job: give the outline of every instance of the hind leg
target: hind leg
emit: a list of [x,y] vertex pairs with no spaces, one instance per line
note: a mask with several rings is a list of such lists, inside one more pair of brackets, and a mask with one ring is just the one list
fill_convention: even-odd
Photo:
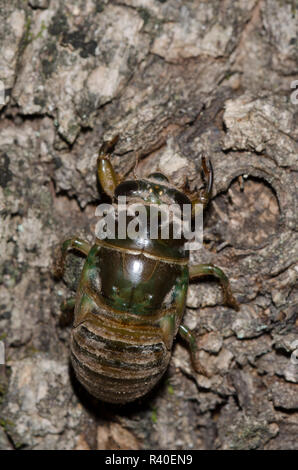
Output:
[[198,358],[198,348],[195,336],[194,335],[186,326],[180,324],[179,329],[179,333],[182,338],[188,343],[190,350],[191,358],[193,366],[196,372],[205,376],[209,376],[208,375],[206,370],[200,362]]

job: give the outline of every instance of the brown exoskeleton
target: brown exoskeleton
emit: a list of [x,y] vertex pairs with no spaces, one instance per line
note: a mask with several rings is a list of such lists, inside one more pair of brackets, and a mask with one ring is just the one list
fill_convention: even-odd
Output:
[[[225,303],[238,310],[238,305],[232,294],[228,279],[221,269],[208,263],[189,266],[189,254],[185,247],[185,239],[151,239],[147,236],[141,235],[136,240],[115,238],[97,239],[92,246],[82,239],[70,238],[63,243],[59,259],[56,264],[56,274],[63,275],[65,258],[69,250],[76,250],[86,256],[76,297],[65,301],[61,308],[65,311],[74,310],[74,320],[71,335],[71,360],[77,378],[90,393],[104,401],[114,403],[124,403],[132,401],[146,394],[159,380],[167,369],[170,360],[173,341],[178,332],[189,344],[194,367],[200,373],[206,372],[198,360],[196,339],[191,331],[181,323],[184,311],[189,280],[211,275],[219,280],[223,289]],[[149,212],[151,205],[172,202],[179,205],[191,204],[190,198],[169,183],[167,177],[159,173],[153,173],[143,179],[136,179],[119,182],[109,158],[117,139],[115,139],[103,145],[98,158],[98,177],[104,191],[115,204],[120,196],[125,196],[128,201],[141,201]],[[212,183],[212,168],[210,163],[203,158],[202,166],[206,181],[206,187],[192,203],[202,203],[205,207],[210,198]]]

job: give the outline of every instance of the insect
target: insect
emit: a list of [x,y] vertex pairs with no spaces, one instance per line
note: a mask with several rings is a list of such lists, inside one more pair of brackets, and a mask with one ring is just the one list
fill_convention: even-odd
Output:
[[[79,238],[67,239],[62,245],[55,263],[56,276],[63,276],[66,255],[69,250],[75,250],[86,256],[76,296],[64,301],[61,306],[63,315],[74,312],[70,347],[72,365],[77,378],[90,394],[106,402],[122,404],[133,401],[149,392],[161,378],[168,367],[174,338],[178,334],[188,343],[194,368],[199,373],[207,374],[198,359],[198,349],[195,336],[182,322],[189,280],[211,275],[216,277],[221,284],[226,304],[238,310],[238,305],[232,293],[228,279],[222,270],[211,264],[189,265],[189,252],[184,248],[185,239],[175,240],[171,237],[167,240],[143,238],[135,239],[96,239],[93,246]],[[140,201],[148,208],[154,203],[164,203],[191,204],[189,197],[170,183],[167,177],[160,173],[152,173],[147,178],[119,181],[110,160],[117,138],[103,144],[99,154],[97,165],[98,178],[103,190],[115,203],[120,196],[126,196],[127,200]],[[192,202],[193,206],[198,202],[206,206],[210,198],[213,174],[210,162],[202,157],[202,164],[205,186]]]

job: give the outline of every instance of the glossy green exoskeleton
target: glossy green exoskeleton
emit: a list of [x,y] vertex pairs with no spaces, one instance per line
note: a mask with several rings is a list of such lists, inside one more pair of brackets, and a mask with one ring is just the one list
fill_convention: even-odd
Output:
[[[184,311],[189,280],[211,275],[216,277],[222,285],[225,303],[238,310],[238,305],[232,294],[227,276],[217,267],[206,263],[188,267],[189,253],[184,249],[185,239],[152,239],[141,236],[137,239],[96,239],[93,246],[78,237],[64,241],[56,263],[56,275],[63,276],[65,258],[69,250],[76,250],[86,256],[76,297],[62,303],[63,314],[74,310],[74,318],[71,336],[71,361],[78,380],[94,396],[104,401],[114,403],[126,403],[144,395],[159,381],[169,364],[173,341],[178,332],[189,345],[193,364],[196,371],[205,374],[205,370],[198,360],[196,339],[192,332],[181,323]],[[104,192],[116,203],[120,196],[126,196],[127,200],[142,202],[147,208],[154,204],[174,203],[179,205],[200,203],[206,206],[210,198],[212,183],[212,168],[210,162],[202,158],[202,167],[207,186],[192,200],[172,185],[165,175],[154,173],[145,178],[122,181],[116,174],[109,158],[116,143],[116,138],[102,146],[98,159],[98,178]]]

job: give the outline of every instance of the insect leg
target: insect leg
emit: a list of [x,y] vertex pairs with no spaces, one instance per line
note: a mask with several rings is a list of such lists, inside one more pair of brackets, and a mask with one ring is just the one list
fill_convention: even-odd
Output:
[[222,286],[224,298],[224,304],[225,304],[233,308],[237,311],[239,310],[239,305],[232,293],[229,281],[227,277],[221,269],[213,265],[209,264],[200,264],[194,265],[189,267],[189,276],[190,280],[196,279],[200,277],[203,277],[211,275],[217,278]]
[[159,320],[159,324],[163,333],[163,338],[167,348],[171,349],[174,338],[177,332],[184,312],[185,306],[185,302],[188,286],[188,280],[189,276],[188,271],[188,267],[184,266],[182,269],[181,276],[179,276],[176,282],[174,292],[172,303],[171,307],[165,310],[164,316]]
[[91,249],[86,260],[81,274],[80,283],[76,299],[77,305],[76,315],[75,316],[73,326],[75,327],[82,323],[91,312],[95,312],[99,313],[99,307],[102,296],[100,292],[100,288],[97,283],[98,282],[99,274],[97,263],[97,258],[101,249],[99,245],[94,245]]
[[206,183],[206,184],[205,188],[200,191],[198,195],[192,202],[192,211],[193,215],[195,215],[196,207],[195,209],[196,204],[203,204],[204,208],[206,207],[208,203],[211,196],[212,187],[213,179],[213,172],[211,162],[204,157],[202,157],[202,168]]
[[72,323],[75,305],[75,301],[76,301],[75,297],[71,297],[73,298],[65,299],[61,304],[61,315],[59,319],[59,322],[60,326],[67,326]]
[[106,142],[105,141],[100,150],[97,162],[97,169],[98,179],[102,188],[104,192],[112,198],[116,187],[119,182],[119,177],[116,173],[110,161],[110,156],[118,140],[119,136],[117,135],[110,141]]
[[198,348],[195,337],[191,331],[186,326],[182,325],[180,325],[178,330],[181,337],[188,343],[190,350],[192,363],[194,368],[196,372],[203,375],[208,376],[207,372],[200,362],[198,358]]
[[171,313],[173,314],[168,314],[163,317],[159,322],[163,335],[163,339],[168,350],[172,348],[173,341],[175,333],[175,314]]
[[68,250],[76,250],[83,254],[87,257],[89,250],[90,252],[91,247],[88,242],[78,238],[72,238],[64,241],[56,256],[55,262],[53,267],[54,275],[59,278],[63,276],[64,270],[65,261]]

